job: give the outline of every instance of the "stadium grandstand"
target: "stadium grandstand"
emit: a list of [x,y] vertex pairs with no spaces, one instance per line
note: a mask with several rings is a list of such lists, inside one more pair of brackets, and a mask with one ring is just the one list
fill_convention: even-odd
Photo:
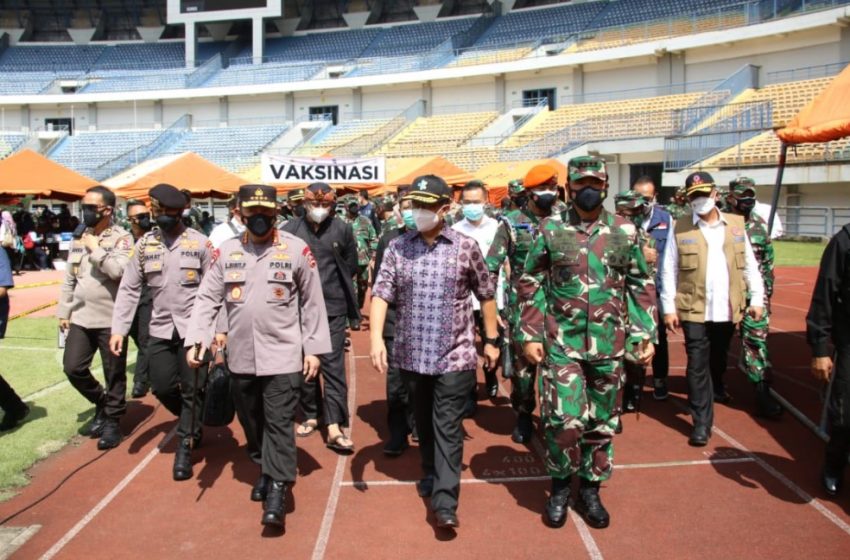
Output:
[[[639,175],[650,174],[663,183],[666,197],[694,169],[710,169],[722,183],[741,173],[754,177],[760,185],[772,185],[781,144],[772,130],[788,121],[850,62],[850,0],[680,0],[494,1],[282,1],[279,12],[197,14],[174,13],[166,0],[0,1],[0,158],[27,147],[84,174],[103,181],[147,159],[191,151],[237,174],[257,166],[263,153],[304,157],[331,156],[442,156],[472,174],[491,163],[600,154],[608,158],[615,190],[625,189]],[[780,213],[792,219],[795,205],[831,209],[849,206],[832,186],[850,183],[850,145],[846,140],[791,149]],[[793,228],[798,234],[829,235],[832,225]],[[769,200],[770,189],[761,189],[759,196]]]

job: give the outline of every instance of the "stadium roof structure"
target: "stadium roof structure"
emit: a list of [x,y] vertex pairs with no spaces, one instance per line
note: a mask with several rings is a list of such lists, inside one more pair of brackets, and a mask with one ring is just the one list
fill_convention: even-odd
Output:
[[135,198],[148,199],[148,190],[160,183],[170,184],[180,189],[188,189],[195,198],[228,198],[246,182],[243,178],[220,167],[193,152],[161,157],[143,162],[105,181],[104,185],[113,189],[117,195],[126,198]]
[[828,86],[805,107],[783,128],[778,130],[777,134],[782,141],[788,144],[827,142],[837,140],[850,135],[850,77],[850,66],[847,66]]
[[0,196],[22,196],[31,195],[41,198],[46,198],[70,201],[77,200],[84,196],[87,189],[98,184],[94,179],[84,176],[29,149],[24,149],[0,161]]

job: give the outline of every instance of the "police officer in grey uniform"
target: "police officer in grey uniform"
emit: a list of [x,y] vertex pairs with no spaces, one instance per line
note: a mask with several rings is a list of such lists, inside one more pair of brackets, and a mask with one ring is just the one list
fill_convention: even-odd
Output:
[[265,500],[262,524],[283,528],[286,488],[296,478],[296,453],[294,419],[302,373],[308,381],[317,375],[320,363],[318,356],[331,350],[330,334],[319,272],[309,247],[297,237],[274,229],[276,202],[274,188],[262,185],[243,185],[239,191],[240,211],[248,232],[223,243],[199,290],[185,343],[188,348],[187,363],[194,368],[200,365],[191,346],[200,342],[202,350],[210,345],[209,337],[220,309],[224,306],[226,320],[217,322],[216,333],[227,333],[228,365],[232,374],[234,402],[247,439],[249,454],[253,461],[261,465],[262,473],[250,494],[253,501]]
[[[189,319],[200,282],[211,261],[212,249],[208,239],[201,233],[184,225],[181,215],[187,203],[186,196],[173,186],[161,183],[150,190],[151,208],[157,226],[138,241],[124,273],[116,301],[112,324],[111,349],[117,356],[123,349],[124,339],[127,335],[144,285],[150,288],[153,301],[150,326],[149,356],[150,378],[153,393],[170,412],[179,418],[177,432],[179,443],[174,461],[173,480],[186,480],[192,477],[191,450],[200,443],[201,398],[198,389],[203,386],[205,377],[202,372],[195,387],[195,374],[186,362],[183,350]],[[193,405],[195,409],[194,426],[191,418]]]
[[[129,334],[137,348],[137,354],[131,396],[135,398],[142,398],[148,393],[150,385],[149,378],[149,359],[148,355],[149,335],[149,327],[151,316],[152,300],[150,289],[144,285]],[[127,201],[126,213],[135,243],[153,227],[149,210],[143,201],[133,199]]]
[[[64,372],[75,389],[96,407],[95,417],[88,428],[88,436],[99,438],[98,449],[115,448],[121,442],[119,419],[126,411],[126,348],[114,354],[110,353],[109,338],[114,302],[123,271],[129,259],[132,247],[131,234],[112,223],[116,198],[113,192],[102,186],[95,186],[87,190],[82,202],[84,233],[72,242],[57,313],[61,328],[67,332],[63,362]],[[91,373],[90,368],[94,353],[100,350],[106,384],[105,389]]]

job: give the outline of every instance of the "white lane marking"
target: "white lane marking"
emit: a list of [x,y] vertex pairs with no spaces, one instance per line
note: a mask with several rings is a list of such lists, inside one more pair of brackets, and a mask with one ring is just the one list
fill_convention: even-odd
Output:
[[159,454],[161,450],[172,438],[176,432],[176,425],[156,447],[149,452],[136,466],[127,476],[123,479],[102,499],[73,527],[58,541],[47,551],[41,556],[41,560],[49,560],[55,556],[89,524],[103,509],[107,507],[120,492],[129,485],[154,458]]
[[[312,555],[312,560],[323,560],[325,555],[338,503],[348,456],[340,455],[338,458],[335,472],[322,522]],[[348,407],[350,411],[354,410],[356,385],[356,366],[355,357],[352,351],[349,355],[350,373],[350,381],[348,389]],[[353,436],[353,421],[349,428],[349,439]]]
[[[33,402],[71,385],[66,378],[44,388],[21,398],[26,402]],[[137,358],[137,353],[134,351],[127,355],[127,363],[131,363]],[[92,375],[101,375],[103,372],[102,366],[91,369]],[[2,348],[8,348],[6,345]]]
[[[748,457],[724,458],[701,460],[679,461],[614,465],[614,469],[620,470],[666,468],[707,465],[754,462],[755,458]],[[498,484],[547,481],[551,480],[551,476],[543,475],[541,476],[497,477],[486,477],[461,479],[460,484]],[[358,481],[342,481],[341,486],[363,489],[373,486],[408,486],[417,484],[417,480],[392,480]]]
[[[20,532],[12,538],[9,542],[4,545],[0,545],[0,560],[6,560],[11,557],[13,553],[17,550],[41,529],[42,525],[35,524],[21,528]],[[4,530],[16,530],[19,528],[6,528]]]
[[1,350],[31,351],[54,352],[59,350],[56,348],[49,348],[33,346],[19,346],[3,345],[0,349]]

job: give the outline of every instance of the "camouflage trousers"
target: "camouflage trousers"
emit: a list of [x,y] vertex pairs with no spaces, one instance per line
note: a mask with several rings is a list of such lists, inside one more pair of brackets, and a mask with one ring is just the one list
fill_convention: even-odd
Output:
[[528,362],[524,356],[522,345],[512,341],[513,353],[514,357],[513,364],[514,368],[511,380],[511,394],[510,396],[512,408],[518,413],[532,414],[536,407],[536,396],[535,387],[537,379],[537,367]]
[[563,365],[541,364],[539,375],[539,386],[541,405],[541,415],[546,453],[546,468],[553,478],[564,478],[576,473],[582,478],[591,481],[604,481],[611,477],[613,466],[613,449],[612,440],[620,412],[620,396],[623,379],[622,359],[597,361],[572,361]]
[[767,342],[769,330],[769,309],[767,305],[763,316],[758,322],[746,313],[740,325],[740,334],[742,342],[742,352],[739,366],[751,382],[756,383],[763,381],[770,364],[768,357],[768,346]]
[[359,308],[362,309],[365,301],[365,297],[369,284],[369,268],[368,263],[364,265],[359,265],[354,282],[358,300]]

